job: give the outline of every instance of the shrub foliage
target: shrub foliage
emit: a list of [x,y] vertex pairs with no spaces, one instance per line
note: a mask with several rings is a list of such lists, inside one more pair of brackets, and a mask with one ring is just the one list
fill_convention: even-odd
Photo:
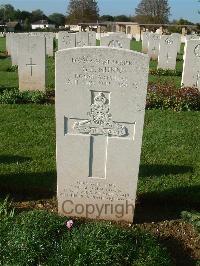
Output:
[[173,86],[157,84],[150,84],[148,87],[147,101],[146,108],[149,109],[171,109],[175,111],[185,111],[196,110],[200,110],[200,92],[198,89],[194,88],[182,88],[178,89]]
[[43,92],[39,91],[22,91],[22,92],[15,88],[9,89],[0,88],[0,104],[11,104],[30,103],[44,103],[45,101],[45,95]]

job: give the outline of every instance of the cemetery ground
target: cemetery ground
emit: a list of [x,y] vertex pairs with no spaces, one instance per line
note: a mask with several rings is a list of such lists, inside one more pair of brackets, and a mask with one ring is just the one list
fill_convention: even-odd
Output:
[[[200,258],[199,235],[190,223],[185,222],[181,217],[182,211],[200,211],[200,122],[200,111],[186,111],[176,112],[172,110],[146,110],[145,122],[137,199],[134,230],[144,229],[153,234],[162,246],[166,247],[175,265],[195,265]],[[29,215],[23,214],[17,218],[27,222],[26,234],[29,227],[34,231],[34,223],[45,224],[48,229],[51,225],[55,227],[67,219],[57,218],[52,213],[56,212],[56,184],[55,137],[55,113],[54,104],[48,103],[42,104],[0,104],[0,119],[1,123],[0,138],[0,188],[2,201],[9,194],[17,213],[23,210],[48,210],[50,214],[33,212]],[[101,235],[102,245],[106,243],[105,239],[111,237],[110,246],[116,241],[114,234],[122,235],[129,239],[125,246],[120,242],[125,249],[119,256],[125,254],[132,240],[128,234],[129,230],[121,231],[107,224],[107,230],[101,228],[101,224],[90,224],[83,228],[84,221],[78,220],[74,222],[81,225],[84,234],[89,236],[80,247],[85,251],[87,245],[91,240],[90,248],[94,244],[96,235]],[[5,88],[12,89],[18,87],[17,69],[11,66],[10,58],[5,55],[5,39],[0,37],[0,88],[2,92]],[[173,73],[160,73],[156,71],[156,62],[151,61],[149,80],[150,84],[163,84],[167,86],[180,87],[183,58],[183,47],[177,61],[177,70]],[[153,260],[148,264],[141,261],[142,254],[138,258],[138,264],[133,265],[172,265],[168,261],[165,251],[157,247],[150,249],[155,244],[151,238],[146,239],[142,238],[138,230],[136,236],[136,241],[140,241],[144,248],[143,252],[152,251],[149,255]],[[47,90],[51,96],[54,89],[54,58],[48,58],[48,73]],[[18,234],[25,229],[16,222],[14,227],[18,224],[17,228],[10,231],[10,236],[17,234],[15,239],[24,237]],[[132,42],[132,50],[141,51],[141,42]],[[72,233],[78,244],[80,231]],[[109,262],[110,254],[104,253],[102,257]],[[48,265],[57,265],[52,257]],[[41,239],[42,245],[50,245],[49,238],[45,244]],[[162,263],[158,260],[157,256],[163,258]],[[127,228],[127,224],[123,224],[121,228]],[[43,231],[36,234],[43,236]],[[63,245],[67,243],[70,239],[66,239]],[[24,256],[32,256],[26,252]],[[102,250],[109,253],[109,249]],[[72,257],[77,255],[71,253]]]

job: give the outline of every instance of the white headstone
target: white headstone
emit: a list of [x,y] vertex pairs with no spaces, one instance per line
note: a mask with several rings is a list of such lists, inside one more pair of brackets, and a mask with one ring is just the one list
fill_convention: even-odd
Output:
[[116,48],[130,49],[130,40],[129,38],[125,38],[119,37],[113,34],[114,35],[102,37],[100,43],[101,41],[101,46],[106,46]]
[[96,32],[92,31],[90,31],[88,32],[89,42],[89,46],[96,46]]
[[147,32],[145,32],[143,33],[142,42],[142,51],[143,53],[147,53],[148,52],[148,48],[149,34],[151,33]]
[[185,49],[184,62],[183,66],[182,85],[184,87],[195,87],[199,89],[200,91],[200,40],[188,40],[190,41],[186,41]]
[[168,69],[175,70],[176,68],[177,49],[177,40],[171,36],[169,35],[162,35],[160,41],[159,53],[158,60],[158,68],[164,69]]
[[127,50],[101,47],[86,47],[69,49],[58,51],[56,55],[56,101],[57,149],[58,201],[59,213],[66,215],[111,220],[123,220],[132,222],[133,218],[139,168],[147,87],[149,59],[147,55]]
[[53,33],[45,33],[44,36],[46,39],[46,54],[49,56],[53,56],[54,54],[54,40],[55,34]]
[[45,39],[44,37],[36,36],[26,36],[22,41],[22,38],[19,42],[19,64],[18,68],[19,80],[19,89],[22,90],[39,90],[44,91],[45,89],[46,73],[46,48]]
[[49,56],[53,56],[54,54],[54,43],[55,33],[49,32],[32,32],[31,35],[32,36],[45,37],[46,39],[46,54]]
[[76,45],[76,35],[73,33],[69,33],[65,31],[63,32],[59,32],[58,35],[58,50],[66,49],[75,47]]
[[149,34],[148,49],[148,54],[151,59],[156,60],[158,59],[159,48],[161,35],[155,33],[151,33]]
[[192,40],[196,40],[200,39],[200,36],[199,36],[195,34],[190,34],[192,35],[187,35],[185,36],[186,40],[187,41]]
[[6,50],[9,56],[10,54],[11,56],[11,42],[12,34],[14,33],[6,33]]
[[181,34],[177,33],[172,33],[171,36],[176,40],[177,46],[177,53],[180,53],[181,49]]
[[88,32],[77,32],[76,35],[76,47],[80,47],[89,46],[89,36]]
[[11,35],[10,42],[10,52],[11,56],[12,66],[18,65],[18,38],[17,34],[12,33],[14,34]]

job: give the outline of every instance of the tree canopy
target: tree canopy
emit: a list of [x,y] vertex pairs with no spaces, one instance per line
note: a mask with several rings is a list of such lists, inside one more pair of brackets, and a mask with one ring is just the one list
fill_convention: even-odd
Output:
[[169,0],[141,0],[136,9],[135,8],[136,17],[140,23],[165,23],[169,22],[170,11],[170,7],[168,1]]
[[57,26],[63,26],[65,23],[65,16],[62,14],[58,13],[54,13],[52,14],[48,17],[51,22],[52,22]]
[[99,18],[99,9],[98,4],[96,0],[70,0],[68,7],[67,13],[68,15],[67,19],[70,24],[75,24],[83,22],[97,22],[97,21]]

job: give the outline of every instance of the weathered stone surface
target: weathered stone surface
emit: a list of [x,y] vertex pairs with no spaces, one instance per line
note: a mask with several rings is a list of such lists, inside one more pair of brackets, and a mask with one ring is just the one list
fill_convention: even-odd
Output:
[[174,39],[176,41],[177,47],[177,53],[180,53],[181,49],[181,34],[177,33],[172,33],[171,35]]
[[177,47],[177,41],[173,36],[167,35],[162,35],[160,41],[159,53],[158,60],[158,68],[175,70],[176,68]]
[[6,50],[9,56],[10,54],[11,56],[11,42],[12,34],[14,33],[6,33]]
[[185,87],[195,87],[199,89],[200,91],[200,40],[188,40],[190,41],[186,41],[184,57],[183,71],[182,80],[182,86]]
[[190,34],[192,35],[187,35],[185,36],[186,40],[187,41],[192,40],[196,40],[200,39],[200,36],[199,36],[195,34]]
[[130,49],[130,39],[128,38],[123,38],[118,36],[114,34],[111,34],[113,35],[102,37],[101,40],[101,46],[106,46],[116,48]]
[[76,35],[74,33],[70,33],[63,31],[65,32],[59,32],[58,35],[58,50],[66,49],[75,47],[76,43],[76,38],[75,40]]
[[80,47],[89,46],[89,36],[88,32],[77,32],[76,35],[76,47]]
[[142,44],[142,51],[143,53],[147,53],[148,51],[148,45],[149,37],[150,33],[149,32],[145,32],[143,33]]
[[51,56],[55,55],[54,54],[54,38],[56,37],[55,33],[49,32],[32,32],[31,35],[32,36],[45,37],[46,39],[46,55]]
[[132,222],[133,218],[141,150],[144,117],[148,75],[149,59],[147,55],[127,50],[101,47],[87,47],[85,48],[76,48],[58,51],[56,55],[56,101],[57,153],[58,197],[59,213],[69,216],[74,216],[112,220],[123,220]]
[[54,42],[55,34],[53,33],[45,33],[44,36],[46,39],[46,54],[49,56],[53,56],[54,54]]
[[148,49],[148,54],[151,59],[156,60],[158,59],[159,49],[161,35],[155,33],[151,33],[149,34]]
[[27,36],[22,39],[20,39],[19,44],[19,48],[18,52],[19,60],[18,70],[19,76],[19,89],[22,90],[39,90],[44,91],[45,89],[46,73],[46,42],[45,44],[46,39],[44,37],[36,36]]
[[96,46],[96,32],[92,31],[89,31],[88,34],[89,42],[89,46]]
[[11,36],[10,41],[10,51],[12,66],[18,65],[18,35],[13,33]]

